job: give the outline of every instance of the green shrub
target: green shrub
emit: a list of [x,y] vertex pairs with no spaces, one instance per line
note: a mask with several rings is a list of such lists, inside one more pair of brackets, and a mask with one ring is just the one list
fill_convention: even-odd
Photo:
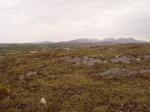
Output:
[[10,94],[10,90],[9,87],[5,86],[7,85],[0,84],[0,97],[6,96]]

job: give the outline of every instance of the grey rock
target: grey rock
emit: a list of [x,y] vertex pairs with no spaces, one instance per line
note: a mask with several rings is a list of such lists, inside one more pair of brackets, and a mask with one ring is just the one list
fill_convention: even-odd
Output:
[[138,62],[142,61],[141,60],[141,58],[136,58],[135,60]]
[[30,51],[31,54],[37,53],[39,51]]
[[25,75],[21,75],[19,76],[19,80],[27,80],[32,78],[32,77],[37,75],[37,72],[30,72]]
[[135,71],[130,71],[129,70],[128,75],[135,75],[139,73],[140,72],[133,70]]
[[25,76],[24,75],[20,75],[19,78],[19,80],[24,80],[25,78]]
[[150,73],[150,69],[142,69],[144,70],[140,70],[140,72],[141,74],[146,73]]
[[111,69],[106,71],[102,73],[99,74],[102,76],[129,76],[136,75],[140,73],[141,74],[146,73],[150,73],[150,69],[146,69],[136,70],[131,70],[120,68],[122,69],[117,68],[113,68]]
[[100,74],[103,76],[110,75],[124,75],[128,73],[129,71],[126,69],[113,68],[113,69],[108,70]]
[[28,78],[33,77],[31,76],[36,76],[37,74],[37,72],[30,72],[26,74],[25,77]]
[[142,57],[145,59],[143,60],[150,60],[150,55],[146,55]]
[[96,63],[103,63],[105,62],[98,58],[93,58],[86,56],[83,57],[65,57],[61,58],[62,60],[73,63],[76,65],[84,64],[85,65],[92,66]]
[[125,55],[123,56],[116,57],[113,59],[111,59],[111,62],[114,63],[129,63],[134,60],[135,60],[135,58],[131,56]]
[[5,56],[0,56],[0,60],[1,59]]
[[70,48],[63,48],[63,50],[69,51],[73,50]]

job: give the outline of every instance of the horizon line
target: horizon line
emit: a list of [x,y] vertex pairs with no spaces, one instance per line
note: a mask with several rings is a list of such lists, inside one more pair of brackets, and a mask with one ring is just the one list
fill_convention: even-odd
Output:
[[53,44],[58,43],[60,43],[67,42],[75,40],[84,39],[95,40],[93,39],[100,41],[98,42],[102,42],[106,39],[117,39],[115,40],[122,39],[133,39],[138,41],[149,42],[150,42],[150,40],[141,39],[137,39],[132,37],[125,37],[127,38],[123,37],[119,37],[111,38],[112,37],[108,38],[110,37],[101,39],[95,38],[79,38],[67,40],[53,41],[47,40],[39,41],[25,42],[0,42],[0,44],[38,44],[39,42],[39,44],[43,42],[44,44],[44,42],[47,43],[45,42],[50,43],[55,43]]

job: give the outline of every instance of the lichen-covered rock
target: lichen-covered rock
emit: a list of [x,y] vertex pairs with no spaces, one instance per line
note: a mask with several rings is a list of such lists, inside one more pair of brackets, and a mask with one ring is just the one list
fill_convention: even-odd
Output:
[[132,56],[125,55],[123,56],[116,57],[110,60],[112,61],[110,62],[115,63],[129,63],[134,60],[136,59]]
[[117,76],[129,76],[136,75],[140,73],[140,74],[149,73],[150,73],[150,69],[146,69],[136,70],[131,70],[125,69],[121,68],[123,69],[117,68],[113,68],[111,69],[106,71],[100,74],[102,76],[112,76],[110,75]]
[[32,79],[32,77],[37,75],[37,72],[29,72],[25,75],[21,75],[19,76],[19,80],[27,80]]
[[28,78],[33,77],[31,76],[36,76],[37,74],[37,72],[28,72],[25,76]]
[[110,75],[124,75],[130,71],[126,69],[114,68],[113,68],[111,69],[106,71],[100,74],[103,76]]
[[19,80],[24,80],[25,78],[25,76],[24,75],[20,75],[19,78]]
[[141,58],[136,58],[135,60],[138,62],[142,61],[141,60]]
[[147,55],[143,56],[144,60],[147,60],[145,61],[149,60],[150,62],[150,55]]
[[144,70],[140,70],[140,72],[141,74],[146,73],[150,73],[150,69],[142,69]]
[[92,66],[97,63],[106,63],[106,61],[102,61],[101,59],[97,58],[92,58],[87,56],[81,57],[71,57],[67,56],[67,57],[60,58],[63,60],[68,62],[73,63],[76,65],[81,65],[82,64],[90,66]]
[[139,72],[135,70],[133,71],[129,71],[128,73],[129,77],[131,75],[135,75],[139,73]]

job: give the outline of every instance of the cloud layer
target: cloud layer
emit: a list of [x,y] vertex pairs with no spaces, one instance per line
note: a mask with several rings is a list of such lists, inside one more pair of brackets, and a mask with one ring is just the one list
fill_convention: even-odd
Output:
[[0,42],[23,42],[46,41],[54,41],[69,40],[79,38],[95,38],[102,39],[108,37],[133,37],[139,39],[144,39],[150,41],[150,6],[150,0],[1,0],[0,3]]

